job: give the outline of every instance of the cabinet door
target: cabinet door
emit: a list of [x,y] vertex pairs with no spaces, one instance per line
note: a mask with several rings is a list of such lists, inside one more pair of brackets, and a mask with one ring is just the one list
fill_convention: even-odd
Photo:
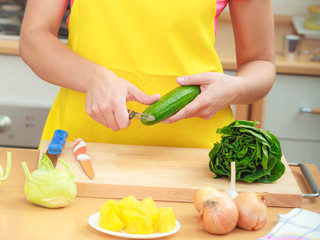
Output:
[[305,113],[301,112],[301,107],[306,107],[320,109],[320,77],[315,77],[291,75],[277,75],[275,85],[265,99],[264,128],[272,131],[279,136],[278,137],[291,139],[320,141],[320,114]]
[[8,55],[0,55],[0,103],[5,104],[24,105],[37,107],[37,106],[50,108],[60,88],[52,84],[46,82],[42,80],[32,72],[32,71],[22,60],[20,56]]
[[270,131],[272,133],[279,139],[283,150],[283,153],[289,162],[298,162],[313,163],[319,166],[320,160],[319,152],[320,146],[320,114],[305,113],[300,111],[302,107],[307,107],[319,109],[320,107],[320,77],[314,76],[283,75],[279,74],[276,79],[275,85],[265,99],[263,128]]
[[320,170],[320,143],[316,141],[300,141],[293,139],[294,140],[286,139],[280,139],[283,154],[288,162],[303,163],[311,163],[316,165],[319,170]]

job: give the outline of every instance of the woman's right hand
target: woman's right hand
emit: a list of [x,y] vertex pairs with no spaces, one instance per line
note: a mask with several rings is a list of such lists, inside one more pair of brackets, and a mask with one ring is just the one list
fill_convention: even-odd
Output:
[[94,120],[115,131],[128,127],[131,122],[129,119],[126,102],[133,101],[148,105],[160,99],[160,94],[148,95],[140,90],[135,86],[124,79],[119,77],[109,70],[105,69],[104,71],[96,73],[87,89],[86,94],[87,94],[85,107],[87,112]]

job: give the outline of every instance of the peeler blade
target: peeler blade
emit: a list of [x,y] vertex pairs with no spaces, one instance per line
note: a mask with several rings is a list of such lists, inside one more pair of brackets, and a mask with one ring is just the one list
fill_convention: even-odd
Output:
[[149,114],[142,113],[136,112],[132,110],[128,110],[129,116],[130,121],[132,119],[142,119],[148,121],[154,121],[155,119],[155,117],[153,115]]

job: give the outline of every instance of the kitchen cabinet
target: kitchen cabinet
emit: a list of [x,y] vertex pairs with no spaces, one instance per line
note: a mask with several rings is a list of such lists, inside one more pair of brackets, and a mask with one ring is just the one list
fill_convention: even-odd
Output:
[[12,55],[0,55],[0,74],[1,72],[0,81],[1,86],[0,91],[0,103],[3,104],[30,106],[38,106],[50,108],[60,88],[46,82],[42,80],[36,75],[32,71],[23,61],[20,56]]
[[0,85],[1,83],[0,92],[0,146],[8,146],[37,148],[39,144],[43,128],[51,106],[60,87],[48,83],[42,80],[34,74],[30,68],[23,62],[20,56],[16,55],[10,55],[0,54]]
[[314,76],[292,75],[286,74],[277,74],[276,81],[273,87],[269,93],[265,98],[264,102],[263,123],[263,128],[273,133],[280,141],[283,152],[288,162],[311,163],[315,164],[320,170],[320,114],[302,112],[300,108],[305,107],[319,109],[320,107],[320,76]]

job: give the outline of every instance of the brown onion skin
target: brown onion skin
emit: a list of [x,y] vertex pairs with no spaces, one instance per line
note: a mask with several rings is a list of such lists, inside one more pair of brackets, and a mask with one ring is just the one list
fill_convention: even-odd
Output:
[[239,216],[237,226],[243,229],[251,231],[260,229],[264,227],[267,221],[267,207],[264,198],[263,194],[259,193],[251,192],[243,192],[238,195],[234,200],[234,201],[238,208],[239,212]]
[[206,231],[212,234],[217,234],[222,235],[230,232],[236,227],[238,219],[238,210],[236,205],[230,197],[226,197],[222,196],[207,200],[203,204],[200,213],[199,221]]
[[225,191],[221,190],[211,187],[204,187],[197,191],[195,195],[194,196],[194,206],[197,211],[198,212],[200,213],[201,208],[203,204],[206,200],[212,199],[216,197],[221,197],[223,196],[228,197],[228,195]]

